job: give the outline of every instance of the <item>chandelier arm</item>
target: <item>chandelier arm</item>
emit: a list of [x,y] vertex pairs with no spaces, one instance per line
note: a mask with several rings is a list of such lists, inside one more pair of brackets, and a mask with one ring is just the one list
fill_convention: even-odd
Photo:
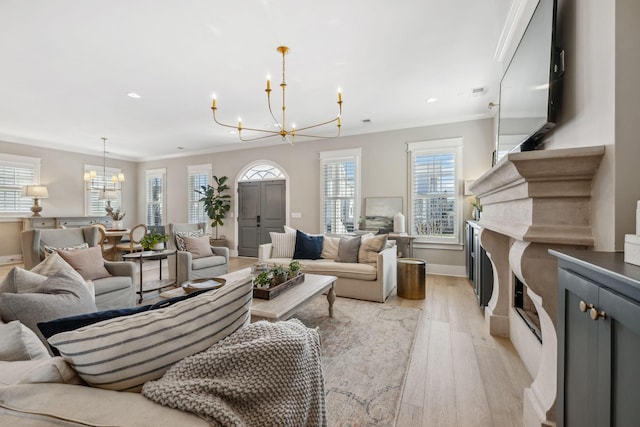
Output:
[[[249,142],[268,138],[272,138],[280,133],[274,132],[272,134],[256,137],[246,139],[245,137],[244,139],[240,133],[239,138],[242,142]],[[257,131],[264,132],[268,132],[270,131],[265,131],[259,130]],[[247,128],[243,128],[243,130],[247,130]]]
[[300,128],[296,129],[296,133],[298,133],[300,131],[311,129],[329,124],[330,124],[337,121],[339,118],[340,120],[340,116],[338,116],[333,119],[322,123],[321,123]]
[[281,124],[275,117],[274,112],[273,114],[272,109],[270,101],[270,95],[268,92],[268,108],[272,118],[274,121],[274,122],[278,124],[281,131],[276,133],[281,134],[282,130],[284,130],[284,123]]
[[337,134],[333,136],[323,136],[307,134],[301,134],[296,131],[296,132],[295,136],[300,137],[304,137],[322,139],[330,139],[339,137],[341,132],[341,130],[339,127]]

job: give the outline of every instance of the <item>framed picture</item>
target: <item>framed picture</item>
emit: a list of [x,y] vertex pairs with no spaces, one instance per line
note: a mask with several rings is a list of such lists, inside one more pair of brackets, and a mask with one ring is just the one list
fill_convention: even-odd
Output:
[[365,199],[365,227],[367,230],[376,231],[380,233],[388,233],[393,232],[393,218],[395,214],[403,211],[403,197],[369,197]]

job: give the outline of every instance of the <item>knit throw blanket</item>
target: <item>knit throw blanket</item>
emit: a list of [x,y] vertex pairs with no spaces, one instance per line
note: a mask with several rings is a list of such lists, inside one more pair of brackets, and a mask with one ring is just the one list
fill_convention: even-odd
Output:
[[196,414],[213,425],[234,426],[326,426],[325,395],[321,358],[320,338],[316,330],[308,328],[295,318],[287,321],[273,323],[262,321],[251,324],[242,328],[205,351],[186,358],[176,363],[159,379],[145,383],[141,394],[160,404]]

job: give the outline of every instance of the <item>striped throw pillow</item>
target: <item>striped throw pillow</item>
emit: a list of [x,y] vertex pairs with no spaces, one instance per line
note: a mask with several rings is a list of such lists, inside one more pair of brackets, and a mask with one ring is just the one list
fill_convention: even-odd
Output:
[[252,286],[250,280],[243,280],[164,308],[107,320],[74,330],[57,334],[49,338],[48,342],[59,350],[60,354],[77,372],[82,379],[92,386],[104,389],[139,392],[143,384],[150,380],[160,378],[171,365],[185,357],[204,350],[250,322],[250,307],[252,299]]
[[292,258],[294,253],[296,238],[296,230],[285,226],[285,233],[269,232],[271,238],[272,246],[272,251],[271,258]]

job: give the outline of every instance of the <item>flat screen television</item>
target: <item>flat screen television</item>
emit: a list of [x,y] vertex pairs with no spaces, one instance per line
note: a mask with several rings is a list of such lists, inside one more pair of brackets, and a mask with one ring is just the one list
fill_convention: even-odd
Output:
[[497,143],[495,160],[498,161],[510,152],[534,150],[542,141],[545,135],[555,126],[562,90],[561,84],[564,70],[563,53],[555,44],[556,8],[556,0],[539,0],[535,10],[504,74],[500,86],[500,94]]

